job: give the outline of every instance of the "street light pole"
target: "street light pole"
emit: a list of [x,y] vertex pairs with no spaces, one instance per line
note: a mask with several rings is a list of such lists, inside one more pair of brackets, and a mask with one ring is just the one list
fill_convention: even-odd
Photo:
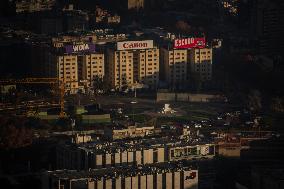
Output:
[[131,101],[132,107],[132,119],[134,122],[134,107],[133,109],[134,104],[137,104],[137,101]]

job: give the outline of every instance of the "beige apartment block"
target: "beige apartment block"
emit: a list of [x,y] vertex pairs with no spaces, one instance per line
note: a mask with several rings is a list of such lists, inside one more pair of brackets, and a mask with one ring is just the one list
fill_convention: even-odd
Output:
[[107,54],[107,64],[106,68],[107,78],[109,83],[112,88],[116,89],[120,89],[125,87],[128,88],[132,88],[136,87],[136,84],[141,84],[141,86],[146,86],[152,89],[156,89],[158,85],[159,79],[159,49],[156,47],[151,46],[151,47],[144,49],[131,48],[126,50],[120,50],[108,49]]
[[160,50],[155,47],[151,49],[141,50],[136,50],[134,53],[134,82],[135,82],[147,85],[151,88],[155,89],[158,85],[159,79],[159,51]]
[[95,77],[100,77],[98,78],[104,79],[105,72],[104,63],[104,54],[98,53],[93,53],[91,54],[87,54],[80,56],[78,56],[78,62],[80,62],[81,67],[80,65],[82,76],[82,80],[86,81],[86,87],[91,89],[93,88],[94,80]]
[[78,75],[78,71],[77,56],[75,55],[64,55],[60,56],[56,56],[57,70],[57,75],[58,79],[65,82],[65,92],[73,93],[77,93],[79,89]]
[[108,50],[108,81],[111,87],[116,89],[120,89],[124,87],[128,87],[133,85],[134,78],[133,77],[133,52],[129,51],[120,51]]
[[188,81],[188,75],[189,77],[188,68],[188,50],[186,49],[168,49],[162,48],[161,51],[161,67],[160,69],[162,73],[162,79],[166,81],[169,85],[169,87],[173,89],[180,88],[186,85]]
[[193,75],[193,77],[196,77],[202,80],[202,81],[206,81],[211,80],[212,76],[212,48],[204,48],[202,49],[190,49],[189,52],[189,56],[190,68],[191,72]]
[[144,0],[127,0],[128,2],[128,9],[139,9],[144,8]]

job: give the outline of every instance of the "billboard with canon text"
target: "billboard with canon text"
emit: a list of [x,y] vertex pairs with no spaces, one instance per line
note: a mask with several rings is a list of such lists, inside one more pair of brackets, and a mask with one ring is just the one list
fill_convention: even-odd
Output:
[[95,52],[95,44],[89,43],[84,43],[86,44],[81,44],[69,45],[65,46],[65,49],[66,53],[70,54],[72,53],[87,52]]
[[117,50],[131,50],[146,49],[153,48],[153,40],[145,40],[141,41],[129,41],[117,42]]
[[206,41],[204,37],[202,38],[188,38],[178,39],[174,40],[174,48],[180,49],[197,48],[205,48],[206,44]]

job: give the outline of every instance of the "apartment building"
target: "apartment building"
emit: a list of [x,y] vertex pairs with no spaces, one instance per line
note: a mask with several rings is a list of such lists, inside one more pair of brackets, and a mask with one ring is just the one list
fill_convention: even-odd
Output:
[[161,79],[162,79],[168,83],[170,89],[180,89],[185,88],[189,79],[188,60],[188,50],[186,49],[171,49],[161,48],[161,73]]
[[201,80],[202,81],[207,81],[212,79],[212,48],[205,48],[199,49],[195,48],[197,49],[190,49],[188,54],[189,54],[190,71],[193,77],[195,77]]
[[124,139],[129,138],[134,138],[141,137],[150,136],[155,134],[155,130],[154,126],[143,126],[141,127],[137,126],[133,125],[135,126],[129,126],[126,128],[115,128],[105,127],[104,132],[104,136],[109,139],[114,140]]
[[111,48],[107,49],[107,70],[108,80],[111,87],[116,89],[129,88],[133,88],[137,82],[150,88],[154,89],[158,86],[159,76],[159,50],[153,46],[153,40],[145,40],[143,41],[126,41],[117,43],[117,49]]
[[[103,78],[105,74],[104,63],[104,54],[95,51],[95,46],[91,43],[82,43],[71,45],[68,43],[62,42],[56,43],[58,42],[52,44],[52,46],[47,46],[46,44],[42,44],[38,45],[38,51],[36,48],[37,46],[33,47],[34,52],[42,52],[39,56],[32,61],[33,70],[39,70],[36,72],[42,76],[40,77],[48,77],[57,78],[61,81],[65,82],[65,93],[75,94],[79,91],[86,92],[93,89],[93,82],[95,77]],[[39,60],[41,60],[42,64],[38,64]]]
[[272,56],[283,56],[284,38],[283,40],[284,24],[284,2],[281,0],[252,0],[247,3],[251,4],[250,11],[250,36],[252,40],[256,41],[256,48],[258,53],[263,55]]
[[66,92],[73,94],[73,93],[77,93],[77,92],[79,88],[78,77],[78,65],[77,56],[75,55],[60,55],[55,57],[55,63],[57,66],[57,76],[59,80],[65,82],[65,88]]
[[148,86],[153,89],[157,88],[159,81],[159,49],[155,47],[151,49],[141,50],[134,52],[134,81]]
[[105,72],[104,69],[104,54],[100,53],[89,53],[91,54],[78,55],[78,59],[79,69],[80,70],[79,75],[80,75],[79,79],[82,80],[86,81],[86,85],[87,89],[93,89],[95,76],[96,77],[100,77],[98,78],[104,79]]
[[38,0],[30,1],[24,0],[22,1],[16,1],[15,3],[16,13],[28,12],[32,12],[43,11],[50,10],[55,6],[56,2],[55,0]]
[[189,165],[184,164],[178,165],[166,163],[160,163],[162,164],[151,165],[139,167],[123,167],[119,168],[97,169],[91,169],[87,171],[62,170],[45,172],[42,176],[43,189],[48,189],[66,188],[73,189],[77,188],[102,189],[109,189],[113,188],[118,189],[147,189],[154,189],[152,188],[161,189],[198,189],[198,183],[199,175],[197,169]]
[[170,162],[183,160],[202,159],[209,159],[215,156],[215,144],[206,144],[202,143],[194,144],[190,142],[186,142],[185,140],[177,140],[175,144],[164,141],[154,140],[148,139],[148,141],[144,141],[144,143],[129,143],[122,141],[112,142],[111,144],[107,143],[94,144],[94,143],[71,145],[58,145],[56,155],[57,169],[74,169],[78,170],[97,169],[130,165],[143,165],[155,163]]
[[133,74],[133,52],[129,51],[116,51],[107,49],[108,63],[108,81],[111,87],[116,89],[120,89],[125,87],[129,87],[133,85],[134,81]]
[[137,10],[145,8],[144,7],[144,0],[127,0],[128,6],[129,11],[131,9],[137,9]]

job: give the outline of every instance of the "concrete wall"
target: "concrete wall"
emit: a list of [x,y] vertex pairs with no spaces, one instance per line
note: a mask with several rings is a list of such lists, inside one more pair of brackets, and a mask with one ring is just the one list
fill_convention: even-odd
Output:
[[157,101],[176,101],[176,94],[174,93],[168,93],[158,92],[157,95]]
[[109,122],[111,121],[110,114],[105,114],[101,115],[82,115],[82,123],[85,124],[101,123]]
[[174,93],[158,92],[157,95],[157,99],[155,99],[159,102],[160,101],[169,101],[194,102],[204,102],[219,101],[223,101],[225,100],[223,96],[219,95],[204,94],[200,94],[182,93]]
[[225,147],[219,146],[219,150],[218,151],[219,155],[227,157],[240,157],[241,147]]

